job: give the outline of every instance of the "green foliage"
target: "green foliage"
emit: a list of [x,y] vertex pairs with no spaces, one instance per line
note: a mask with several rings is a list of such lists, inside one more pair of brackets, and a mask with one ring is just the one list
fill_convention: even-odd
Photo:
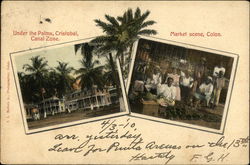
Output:
[[[109,86],[110,85],[116,86],[114,85],[116,85],[113,79],[113,74],[112,65],[108,57],[106,57],[107,59],[106,58],[106,63],[104,67],[105,72],[103,76],[104,82],[104,84]],[[117,68],[115,65],[115,70],[116,72]]]
[[48,63],[47,65],[48,61],[43,57],[37,56],[30,58],[31,62],[31,66],[30,64],[25,64],[23,67],[24,70],[30,73],[30,75],[35,81],[34,83],[38,85],[41,89],[43,87],[44,83],[44,78],[47,73],[48,69]]
[[38,84],[35,80],[33,76],[29,75],[26,74],[22,72],[18,72],[18,75],[20,87],[23,98],[23,100],[25,103],[29,103],[36,102],[41,98],[39,90]]
[[69,74],[75,69],[72,67],[68,66],[68,63],[60,62],[58,62],[58,66],[54,68],[49,68],[48,63],[48,61],[43,57],[37,56],[35,56],[30,58],[31,62],[31,64],[24,64],[23,67],[25,71],[25,73],[21,72],[18,72],[18,76],[21,90],[24,102],[27,103],[37,103],[41,101],[43,97],[48,98],[54,96],[62,97],[69,90],[71,90],[72,82],[73,84],[74,78]]
[[152,100],[156,101],[157,100],[157,96],[150,93],[151,92],[146,92],[143,97],[143,99],[147,101]]
[[147,11],[141,15],[141,9],[137,8],[134,14],[132,10],[133,9],[129,9],[123,13],[123,15],[116,18],[112,16],[106,14],[105,16],[106,22],[99,19],[95,19],[96,26],[100,27],[103,31],[104,35],[99,36],[90,41],[96,45],[97,45],[97,53],[106,55],[109,54],[110,65],[111,65],[113,81],[117,88],[119,88],[119,80],[118,80],[114,62],[112,54],[110,56],[110,53],[116,52],[115,57],[120,58],[122,74],[127,76],[126,70],[129,65],[125,66],[125,62],[131,60],[125,60],[125,52],[129,49],[130,53],[128,59],[132,58],[131,57],[131,49],[134,42],[138,39],[139,35],[153,35],[157,33],[154,29],[144,29],[149,26],[155,24],[156,22],[152,20],[148,21],[145,21],[151,12]]
[[99,65],[99,61],[93,59],[93,53],[94,47],[89,45],[88,43],[84,43],[81,47],[81,53],[83,57],[80,61],[82,67],[76,70],[75,73],[77,75],[76,79],[80,80],[81,87],[82,89],[87,88],[88,90],[92,90],[93,85],[98,85],[96,86],[100,89],[102,89],[104,84],[103,79],[103,72],[104,66],[97,66]]
[[53,82],[57,82],[57,84],[58,84],[56,89],[57,89],[59,97],[61,97],[66,93],[71,90],[72,90],[72,85],[74,81],[74,78],[69,74],[76,69],[73,68],[73,67],[68,66],[68,63],[66,63],[58,61],[58,65],[59,66],[55,67],[55,73],[53,72],[51,73],[54,73],[54,77],[52,74],[52,78],[55,77],[59,77]]
[[105,17],[107,21],[107,22],[102,21],[99,19],[95,19],[96,26],[100,27],[106,35],[99,36],[92,40],[92,43],[95,43],[99,45],[99,51],[102,52],[107,53],[111,51],[115,51],[118,53],[115,55],[119,56],[126,51],[127,48],[133,44],[136,39],[138,39],[138,35],[154,35],[158,33],[155,30],[151,29],[144,29],[151,25],[155,24],[156,22],[152,20],[146,21],[145,21],[151,12],[147,11],[141,15],[141,11],[138,7],[135,12],[134,14],[132,10],[133,9],[128,9],[123,15],[116,18],[112,16],[106,14]]

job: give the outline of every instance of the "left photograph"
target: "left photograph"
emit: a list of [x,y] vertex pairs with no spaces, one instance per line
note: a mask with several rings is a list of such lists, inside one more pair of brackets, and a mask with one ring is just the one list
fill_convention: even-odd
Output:
[[127,114],[129,113],[127,103],[124,86],[118,60],[115,57],[112,52],[105,52],[101,51],[102,46],[91,42],[91,40],[64,45],[50,46],[45,48],[41,48],[11,54],[12,65],[14,73],[23,120],[26,133],[40,132],[46,130],[94,121]]

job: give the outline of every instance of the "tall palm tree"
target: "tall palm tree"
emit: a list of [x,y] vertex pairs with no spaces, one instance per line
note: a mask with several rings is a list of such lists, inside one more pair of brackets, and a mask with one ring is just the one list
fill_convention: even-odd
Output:
[[[40,94],[40,99],[42,98],[44,101],[44,95],[46,92],[45,88],[46,80],[45,78],[48,71],[48,61],[43,57],[37,56],[30,58],[31,61],[31,65],[29,64],[22,65],[24,70],[30,72],[29,76],[28,74],[29,80],[33,80],[34,81],[30,81],[29,84],[31,88],[33,91],[29,94],[32,95],[34,99],[35,98],[39,97]],[[45,119],[46,117],[46,112],[47,111],[43,110],[44,116]],[[37,103],[40,100],[36,100]]]
[[141,12],[140,8],[137,7],[135,13],[133,13],[133,10],[129,8],[123,15],[124,16],[118,16],[117,19],[120,22],[124,29],[126,29],[127,33],[128,33],[128,37],[133,42],[138,39],[138,35],[154,35],[158,33],[155,30],[151,29],[144,29],[151,25],[155,24],[156,22],[152,20],[146,21],[145,21],[149,15],[150,13],[151,12],[147,10],[145,13],[141,14]]
[[[124,16],[118,16],[117,19],[114,17],[107,15],[105,15],[105,17],[108,22],[104,22],[99,19],[94,20],[96,23],[96,25],[103,29],[104,35],[99,36],[92,40],[92,43],[95,43],[99,45],[99,51],[105,53],[116,51],[116,57],[120,58],[122,68],[123,68],[124,62],[124,53],[128,48],[132,49],[132,47],[133,43],[137,40],[139,35],[153,35],[158,33],[155,30],[151,29],[144,29],[151,25],[155,24],[156,22],[151,20],[149,21],[145,21],[149,15],[151,11],[147,11],[141,15],[141,11],[138,7],[133,15],[133,13],[132,9],[128,9],[123,15]],[[111,55],[109,59],[113,58]]]
[[[45,79],[45,75],[47,74],[48,70],[48,61],[43,57],[37,56],[30,58],[31,62],[31,66],[30,64],[27,64],[23,65],[23,69],[25,69],[25,71],[30,72],[29,76],[31,76],[33,78],[34,82],[33,82],[36,86],[38,89],[42,91],[43,87],[44,89]],[[40,93],[44,94],[43,93],[43,92]]]
[[[156,35],[157,33],[157,31],[153,29],[146,29],[147,27],[155,24],[156,22],[152,20],[146,20],[148,17],[150,13],[148,10],[142,14],[140,8],[137,7],[134,13],[133,14],[133,10],[129,8],[123,15],[124,16],[118,16],[117,19],[121,24],[127,31],[128,35],[128,39],[130,40],[129,51],[127,60],[128,66],[128,68],[130,63],[131,57],[133,43],[139,38],[139,35]],[[122,65],[124,65],[125,61],[123,57],[122,58]]]
[[59,77],[58,88],[59,92],[58,90],[60,97],[61,97],[68,91],[72,89],[72,84],[74,80],[74,79],[70,74],[70,73],[75,70],[74,69],[73,67],[68,66],[68,63],[57,61],[58,62],[58,66],[56,67],[55,68],[57,72]]
[[[113,78],[113,73],[111,64],[108,56],[106,56],[106,63],[104,67],[105,72],[103,76],[105,85],[109,85],[108,86],[111,84],[114,86],[116,86],[116,83]],[[115,65],[115,70],[117,70],[117,68]]]
[[[53,68],[50,68],[48,73],[46,74],[44,78],[45,80],[45,86],[44,84],[46,91],[45,96],[48,97],[56,96],[58,97],[58,92],[57,94],[58,89],[61,89],[62,85],[60,84],[61,82],[59,81],[61,81],[59,73]],[[62,96],[60,95],[59,95],[60,98]]]
[[103,88],[103,81],[102,77],[103,71],[104,66],[96,66],[99,65],[99,61],[93,59],[93,53],[92,55],[93,49],[94,48],[87,43],[84,44],[83,43],[81,49],[81,53],[83,56],[82,60],[80,60],[80,62],[82,67],[76,70],[75,73],[77,75],[76,80],[80,80],[80,84],[82,89],[87,88],[88,90],[92,90],[93,89],[93,85],[97,85],[98,88],[101,89]]

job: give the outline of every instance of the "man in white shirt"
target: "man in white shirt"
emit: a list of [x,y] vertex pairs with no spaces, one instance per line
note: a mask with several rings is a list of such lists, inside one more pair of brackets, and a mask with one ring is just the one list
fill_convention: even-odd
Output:
[[156,69],[155,68],[153,75],[152,74],[152,79],[147,79],[146,86],[145,84],[146,89],[152,93],[152,94],[156,95],[157,93],[157,88],[162,82],[162,77],[160,71],[159,71]]
[[174,86],[172,85],[173,83],[173,78],[169,77],[168,76],[167,83],[168,84],[164,84],[158,85],[157,90],[157,94],[158,96],[162,96],[162,98],[158,100],[158,103],[163,106],[174,106],[175,104],[176,90]]
[[152,76],[152,82],[151,82],[154,87],[156,88],[158,84],[161,84],[162,80],[162,79],[161,75],[159,71],[155,70],[154,74]]
[[212,77],[208,76],[208,77],[205,82],[201,84],[199,88],[199,92],[196,92],[194,95],[197,100],[198,100],[196,106],[200,101],[205,100],[206,102],[206,106],[209,106],[209,104],[213,90]]
[[213,107],[214,109],[217,105],[218,107],[220,96],[220,94],[222,89],[225,85],[225,78],[223,76],[223,72],[221,71],[219,72],[219,76],[220,77],[216,78],[215,82],[214,91],[214,101],[213,99],[214,107]]
[[221,72],[223,77],[224,75],[226,70],[225,69],[223,66],[223,63],[222,60],[218,66],[215,66],[213,73],[213,76],[217,78],[219,77],[219,73]]
[[223,85],[224,87],[224,75],[226,70],[225,69],[223,66],[223,62],[221,60],[218,66],[215,66],[213,73],[213,77],[214,79],[213,83],[214,87],[213,97],[211,102],[213,103],[213,109],[217,106],[219,101],[221,89]]

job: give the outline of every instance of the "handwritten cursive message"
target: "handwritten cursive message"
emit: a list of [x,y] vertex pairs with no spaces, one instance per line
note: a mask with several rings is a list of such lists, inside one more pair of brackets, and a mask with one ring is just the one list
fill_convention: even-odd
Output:
[[[111,119],[100,122],[100,126],[96,134],[78,135],[74,134],[72,135],[62,134],[58,134],[54,137],[55,143],[47,149],[50,152],[55,152],[59,153],[68,152],[81,155],[85,157],[92,154],[101,153],[107,153],[105,154],[123,152],[129,153],[129,151],[133,151],[134,154],[132,156],[128,154],[128,162],[135,162],[151,160],[156,160],[160,159],[166,164],[171,162],[178,157],[179,153],[187,152],[191,153],[189,159],[190,163],[195,162],[209,163],[212,162],[219,163],[224,161],[228,161],[228,157],[230,157],[231,152],[230,148],[247,148],[249,141],[249,136],[244,138],[233,139],[232,141],[226,141],[225,136],[220,136],[220,138],[213,141],[209,141],[203,144],[190,144],[182,145],[170,143],[161,143],[154,140],[150,141],[146,141],[142,134],[139,131],[134,121],[133,123],[129,117],[125,122],[118,121],[115,119]],[[209,149],[207,153],[198,153],[199,149],[203,148],[208,147]],[[218,148],[223,150],[220,152],[218,152]]]

